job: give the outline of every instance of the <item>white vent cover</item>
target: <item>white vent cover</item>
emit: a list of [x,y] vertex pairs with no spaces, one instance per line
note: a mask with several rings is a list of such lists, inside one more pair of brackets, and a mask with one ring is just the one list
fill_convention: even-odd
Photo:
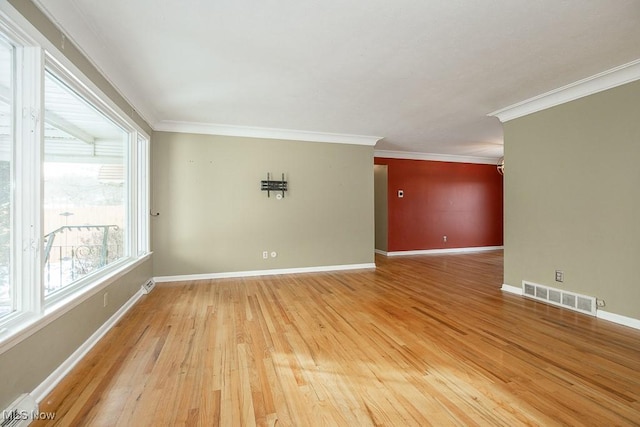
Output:
[[554,305],[570,309],[576,311],[594,316],[596,315],[596,297],[586,296],[563,290],[553,288],[531,282],[523,281],[522,284],[524,296],[528,297]]
[[155,286],[155,282],[153,280],[149,280],[148,282],[142,285],[142,290],[144,294],[148,294],[153,290]]
[[0,427],[17,427],[28,426],[34,419],[38,418],[38,406],[34,398],[28,394],[23,394],[17,399],[6,409],[2,412],[2,416],[0,418]]

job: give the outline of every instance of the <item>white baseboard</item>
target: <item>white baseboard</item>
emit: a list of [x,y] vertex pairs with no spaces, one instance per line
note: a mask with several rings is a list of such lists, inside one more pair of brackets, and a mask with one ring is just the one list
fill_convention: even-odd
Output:
[[640,319],[631,318],[613,313],[600,310],[596,310],[596,316],[597,318],[609,321],[625,326],[640,330]]
[[128,310],[134,306],[143,294],[142,289],[140,289],[123,305],[75,351],[55,370],[40,384],[30,393],[39,404],[53,389],[99,341],[124,315]]
[[374,252],[381,255],[387,256],[388,254],[388,252],[378,249],[375,249]]
[[523,295],[523,291],[521,287],[517,287],[505,284],[503,284],[501,288],[501,290],[506,292],[518,295]]
[[504,249],[504,246],[485,246],[483,247],[473,247],[459,248],[437,249],[420,250],[400,251],[387,252],[385,255],[390,257],[395,256],[425,255],[442,254],[470,253],[488,251],[499,250]]
[[229,272],[198,274],[154,277],[153,280],[157,283],[182,281],[201,280],[206,280],[226,278],[234,278],[249,277],[273,275],[324,272],[363,269],[376,269],[375,263],[365,263],[363,264],[354,264],[310,267],[280,269],[260,270]]

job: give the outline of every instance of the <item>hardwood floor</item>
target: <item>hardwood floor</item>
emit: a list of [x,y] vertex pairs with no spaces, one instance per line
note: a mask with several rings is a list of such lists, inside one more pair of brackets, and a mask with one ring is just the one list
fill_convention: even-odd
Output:
[[376,259],[378,270],[202,281],[160,285],[138,303],[41,404],[40,411],[55,411],[57,420],[49,425],[135,426],[214,425],[322,426],[569,425],[640,425],[640,331],[501,292],[502,252]]

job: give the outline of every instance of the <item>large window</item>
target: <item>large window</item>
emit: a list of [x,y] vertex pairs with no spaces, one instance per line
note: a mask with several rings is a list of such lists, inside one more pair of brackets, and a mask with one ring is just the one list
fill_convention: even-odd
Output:
[[96,292],[107,284],[109,278],[137,265],[148,253],[148,161],[149,137],[90,81],[83,76],[42,37],[41,45],[0,15],[0,331],[5,331],[0,341],[8,336],[6,330],[11,331],[65,307],[87,292]]
[[129,134],[91,106],[61,80],[48,71],[45,75],[44,95],[45,99],[44,148],[44,290],[46,298],[70,287],[84,277],[130,255],[126,240],[129,228],[128,220],[128,158]]

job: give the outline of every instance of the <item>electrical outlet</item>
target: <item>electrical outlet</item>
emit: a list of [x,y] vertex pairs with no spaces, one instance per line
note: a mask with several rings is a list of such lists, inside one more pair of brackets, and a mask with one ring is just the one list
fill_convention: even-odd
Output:
[[262,254],[262,258],[264,259],[268,259],[269,255],[268,251],[263,251]]
[[277,256],[277,252],[273,251],[271,253],[271,257],[274,258],[278,257]]
[[597,307],[604,307],[606,304],[604,300],[600,299],[596,299],[596,303]]
[[564,272],[560,270],[556,270],[555,273],[555,281],[559,282],[563,282],[564,280]]
[[398,198],[403,198],[404,196],[404,191],[402,190],[398,190],[397,194],[398,196]]
[[104,293],[103,298],[103,307],[107,307],[108,303],[108,293]]
[[447,235],[443,236],[443,242],[445,242],[446,244],[447,240],[447,236],[445,236]]

